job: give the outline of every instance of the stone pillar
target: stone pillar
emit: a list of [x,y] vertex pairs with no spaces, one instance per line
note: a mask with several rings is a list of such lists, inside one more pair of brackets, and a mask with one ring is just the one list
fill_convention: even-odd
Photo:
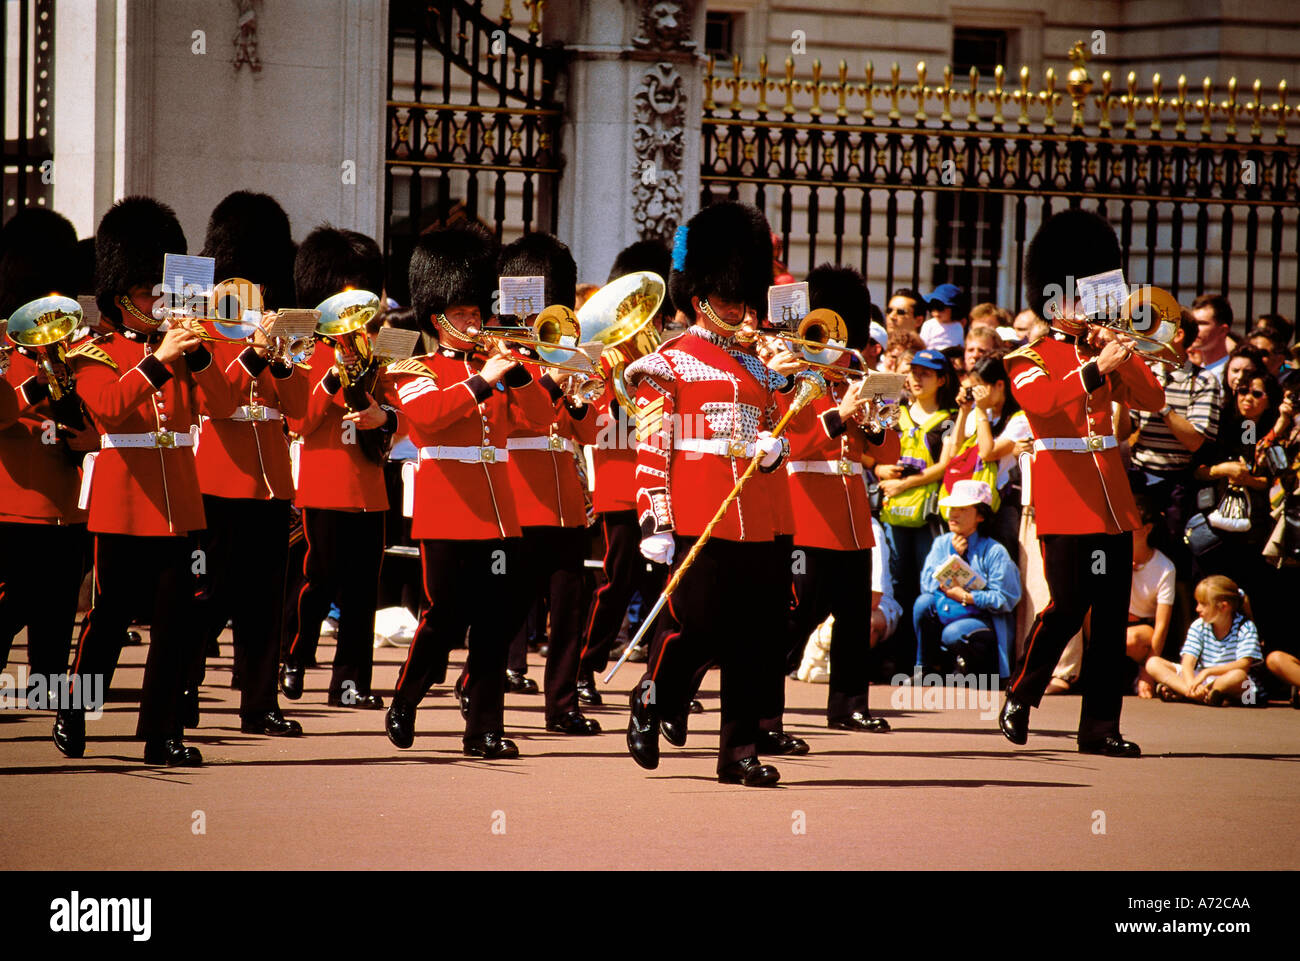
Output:
[[554,15],[549,8],[544,28],[547,38],[563,41],[570,54],[561,145],[565,164],[560,185],[559,236],[572,247],[582,282],[604,283],[617,252],[632,242],[657,236],[670,243],[674,229],[698,208],[703,67],[704,7],[702,0],[623,0],[619,3],[557,5]]

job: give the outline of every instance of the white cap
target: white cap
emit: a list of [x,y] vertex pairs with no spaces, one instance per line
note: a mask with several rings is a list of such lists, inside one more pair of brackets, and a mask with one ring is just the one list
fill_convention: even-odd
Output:
[[974,506],[981,503],[992,507],[992,492],[989,484],[983,481],[971,480],[967,479],[954,482],[951,492],[939,501],[940,506],[949,508],[956,507]]
[[883,349],[887,346],[888,340],[888,334],[886,328],[877,322],[872,321],[870,325],[870,339],[876,343]]

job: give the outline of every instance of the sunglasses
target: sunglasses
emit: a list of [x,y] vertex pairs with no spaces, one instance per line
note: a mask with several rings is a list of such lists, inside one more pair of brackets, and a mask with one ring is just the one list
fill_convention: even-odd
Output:
[[1237,388],[1236,392],[1238,396],[1251,396],[1256,399],[1262,399],[1266,396],[1266,392],[1262,390],[1242,386]]

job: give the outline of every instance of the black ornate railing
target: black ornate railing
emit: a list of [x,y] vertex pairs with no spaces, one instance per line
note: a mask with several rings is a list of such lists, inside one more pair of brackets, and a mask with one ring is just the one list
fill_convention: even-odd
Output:
[[[729,76],[718,76],[711,61],[705,79],[702,166],[702,204],[720,196],[751,199],[768,210],[788,249],[797,211],[810,267],[831,255],[841,263],[847,242],[858,249],[861,270],[867,274],[869,251],[884,249],[885,286],[892,291],[896,279],[918,288],[949,280],[968,286],[975,300],[993,298],[997,270],[1014,271],[1014,298],[1020,300],[1031,200],[1042,218],[1063,205],[1093,208],[1118,226],[1127,272],[1132,258],[1144,260],[1145,277],[1153,280],[1158,261],[1172,294],[1186,299],[1211,287],[1215,263],[1222,292],[1244,287],[1246,317],[1254,316],[1257,283],[1268,285],[1260,300],[1276,312],[1280,295],[1296,291],[1300,153],[1287,136],[1297,118],[1283,81],[1269,104],[1257,79],[1244,103],[1234,77],[1220,100],[1207,77],[1198,98],[1179,77],[1176,97],[1166,96],[1158,73],[1144,95],[1130,71],[1124,92],[1115,92],[1109,70],[1095,93],[1081,42],[1070,51],[1074,64],[1061,91],[1050,68],[1043,89],[1031,90],[1027,68],[1021,68],[1018,89],[1007,89],[1003,68],[998,66],[990,89],[972,68],[968,85],[955,86],[951,68],[944,68],[942,85],[926,85],[926,64],[917,64],[917,83],[902,83],[895,62],[889,83],[875,83],[870,62],[863,81],[850,81],[844,61],[835,80],[825,80],[815,60],[811,80],[795,79],[790,59],[783,78],[769,78],[765,58],[756,78],[745,77],[738,57]],[[998,245],[983,234],[1009,227],[1014,264],[996,263]],[[935,224],[930,278],[923,276],[923,232],[928,221]],[[910,235],[899,237],[900,213],[910,214]],[[910,271],[896,263],[899,252],[910,261]],[[796,212],[795,191],[808,196]],[[871,211],[883,194],[883,215]]]
[[[0,49],[10,50],[9,13],[16,8],[17,36],[12,40],[17,52],[16,64],[6,64],[0,106],[0,132],[4,132],[3,153],[3,218],[6,222],[19,208],[29,205],[51,206],[53,199],[53,88],[54,66],[54,0],[10,0],[0,12]],[[16,131],[16,138],[7,135],[11,121]],[[15,76],[14,84],[8,82],[11,67]]]
[[[426,3],[394,0],[390,8],[385,207],[387,252],[401,264],[421,229],[462,216],[479,219],[493,227],[499,237],[509,227],[527,232],[545,217],[544,229],[555,230],[561,161],[556,143],[563,114],[554,102],[555,82],[563,63],[561,50],[540,45],[542,2],[524,3],[532,18],[517,30],[508,0],[495,22],[483,13],[481,0],[440,0]],[[391,278],[399,293],[404,287],[403,279]]]

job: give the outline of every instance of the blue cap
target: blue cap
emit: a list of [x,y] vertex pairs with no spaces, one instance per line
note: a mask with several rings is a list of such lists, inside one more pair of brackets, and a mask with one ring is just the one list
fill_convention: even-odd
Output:
[[918,366],[937,371],[946,371],[950,366],[948,360],[942,352],[934,349],[924,349],[913,355],[910,366]]
[[962,288],[950,283],[940,284],[926,299],[928,303],[933,304],[937,302],[944,307],[951,308],[955,306],[963,293]]

